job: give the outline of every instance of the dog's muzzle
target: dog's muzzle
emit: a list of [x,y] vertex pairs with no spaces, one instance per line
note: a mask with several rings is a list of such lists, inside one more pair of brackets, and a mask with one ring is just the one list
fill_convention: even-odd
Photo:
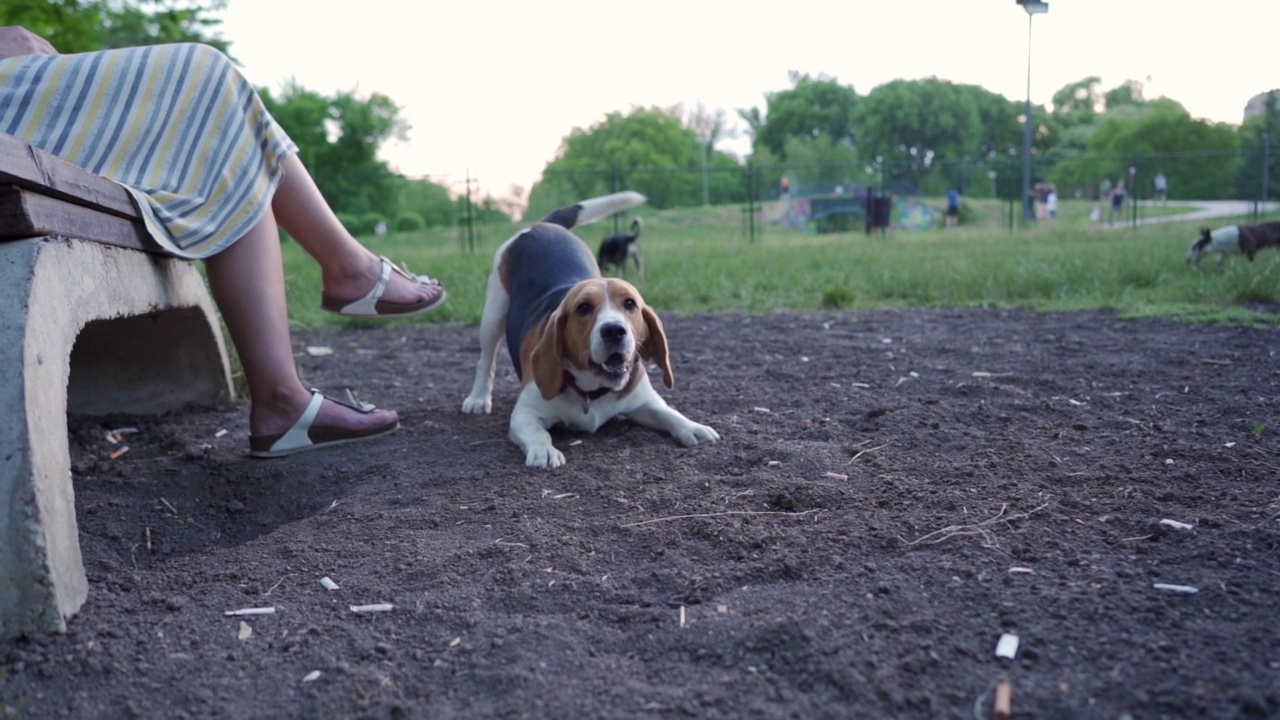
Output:
[[608,323],[599,328],[600,352],[593,355],[604,355],[600,360],[592,359],[592,369],[603,382],[620,385],[626,381],[631,370],[634,353],[634,340],[626,325],[621,323]]

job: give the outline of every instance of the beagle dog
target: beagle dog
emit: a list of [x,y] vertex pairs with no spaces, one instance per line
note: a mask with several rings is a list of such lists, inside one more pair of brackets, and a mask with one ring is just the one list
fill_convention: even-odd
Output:
[[1258,251],[1266,247],[1280,245],[1280,222],[1271,222],[1254,225],[1231,225],[1211,230],[1202,227],[1199,238],[1189,247],[1187,258],[1188,264],[1196,264],[1206,255],[1212,253],[1221,253],[1218,261],[1219,265],[1224,261],[1227,255],[1243,253],[1251,263]]
[[608,236],[602,240],[597,255],[599,266],[602,271],[610,266],[616,267],[622,277],[626,276],[627,264],[629,260],[635,264],[639,279],[642,283],[644,279],[643,262],[638,241],[642,228],[642,220],[638,215],[632,221],[629,233],[620,233]]
[[646,305],[635,287],[621,279],[603,278],[591,249],[569,230],[645,202],[643,194],[623,191],[560,209],[508,240],[496,251],[479,330],[481,353],[472,390],[460,408],[468,414],[490,413],[498,347],[504,337],[521,386],[510,420],[509,438],[524,451],[526,466],[555,468],[565,463],[564,455],[553,446],[549,429],[558,424],[591,433],[613,418],[623,416],[636,423],[667,432],[685,447],[718,441],[719,435],[713,428],[692,421],[668,405],[651,386],[645,364],[649,360],[659,367],[667,389],[675,385],[664,330],[656,313]]

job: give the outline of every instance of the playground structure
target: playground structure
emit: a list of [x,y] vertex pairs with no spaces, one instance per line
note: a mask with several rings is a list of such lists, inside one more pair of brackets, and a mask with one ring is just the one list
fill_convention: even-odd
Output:
[[816,234],[851,232],[861,228],[868,234],[875,230],[925,230],[935,226],[938,214],[932,206],[911,197],[898,197],[878,193],[871,187],[845,189],[839,185],[825,193],[802,195],[787,194],[779,198],[772,209],[766,209],[765,220],[801,232]]

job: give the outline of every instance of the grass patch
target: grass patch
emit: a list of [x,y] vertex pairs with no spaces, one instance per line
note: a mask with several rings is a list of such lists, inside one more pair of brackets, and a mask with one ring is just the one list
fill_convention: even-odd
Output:
[[[1235,257],[1219,268],[1213,259],[1197,267],[1184,264],[1186,248],[1203,222],[1172,222],[1136,228],[1102,228],[1088,221],[1091,202],[1064,201],[1057,221],[1009,231],[1007,204],[969,200],[975,221],[963,228],[867,235],[860,233],[806,235],[757,220],[755,241],[750,241],[740,206],[658,211],[644,209],[645,298],[662,312],[691,313],[739,310],[755,313],[779,309],[867,309],[889,307],[993,307],[1014,305],[1046,310],[1112,309],[1125,316],[1172,316],[1196,322],[1233,323],[1275,323],[1280,316],[1257,308],[1280,304],[1280,252],[1264,251],[1252,264]],[[362,238],[371,249],[422,273],[442,278],[450,294],[449,302],[423,318],[394,322],[478,322],[493,252],[519,225],[482,227],[473,253],[461,247],[456,229]],[[370,322],[338,318],[319,311],[320,281],[318,268],[292,241],[284,247],[291,319],[299,327]],[[613,225],[606,221],[578,230],[593,249]],[[1144,216],[1187,209],[1170,206],[1143,209]],[[1238,221],[1225,218],[1213,221],[1214,226]]]

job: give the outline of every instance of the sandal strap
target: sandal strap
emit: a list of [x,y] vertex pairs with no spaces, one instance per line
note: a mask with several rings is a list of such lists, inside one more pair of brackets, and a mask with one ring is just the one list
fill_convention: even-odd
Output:
[[312,388],[312,398],[298,421],[271,446],[270,451],[275,452],[283,448],[289,448],[305,446],[312,443],[309,435],[309,431],[326,397],[319,391]]
[[385,257],[380,257],[381,266],[379,279],[366,295],[342,308],[340,313],[356,315],[376,315],[376,305],[381,298],[389,281],[391,272],[395,266]]
[[392,270],[410,281],[420,284],[431,284],[439,282],[426,275],[417,275],[408,270],[406,266],[393,264],[387,258],[382,257],[383,262],[389,264]]

